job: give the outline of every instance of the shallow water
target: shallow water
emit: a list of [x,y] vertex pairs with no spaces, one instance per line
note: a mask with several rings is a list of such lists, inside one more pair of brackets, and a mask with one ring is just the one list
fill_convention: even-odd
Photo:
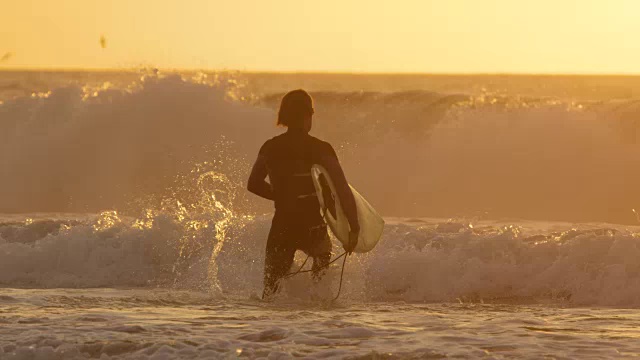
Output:
[[266,303],[253,299],[224,298],[219,299],[195,292],[156,290],[102,289],[63,289],[41,290],[2,289],[0,297],[0,355],[3,359],[146,358],[291,358],[295,357],[316,358],[504,358],[622,358],[640,354],[640,313],[632,309],[573,307],[552,304],[533,305],[437,303],[424,304],[397,302],[371,303],[353,303],[348,301],[296,303],[281,301]]
[[[282,291],[271,303],[259,300],[268,217],[245,219],[242,227],[228,229],[225,237],[218,237],[205,223],[194,232],[192,219],[159,215],[150,219],[121,218],[111,212],[100,214],[35,214],[21,222],[19,215],[3,216],[0,225],[0,349],[0,359],[160,358],[384,358],[624,358],[640,354],[640,291],[637,260],[640,249],[639,228],[607,224],[575,224],[550,222],[476,221],[472,223],[451,220],[389,218],[381,242],[372,252],[347,258],[343,288],[337,301],[332,301],[339,285],[340,265],[333,265],[320,283],[314,285],[307,273],[284,281]],[[178,255],[187,248],[192,249],[188,256]],[[297,256],[297,267],[305,257]]]

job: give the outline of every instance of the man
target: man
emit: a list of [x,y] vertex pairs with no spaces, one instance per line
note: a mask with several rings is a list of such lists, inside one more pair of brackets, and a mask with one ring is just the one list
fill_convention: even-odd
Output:
[[[312,97],[303,90],[295,90],[288,93],[283,97],[278,114],[278,125],[288,127],[286,132],[267,141],[260,150],[248,181],[248,190],[257,195],[275,202],[275,213],[267,242],[265,262],[263,298],[268,298],[278,291],[278,281],[287,274],[293,262],[296,250],[302,250],[313,258],[312,274],[316,281],[320,279],[331,258],[331,244],[322,215],[310,171],[313,164],[318,164],[327,169],[334,183],[339,199],[350,225],[350,241],[345,250],[349,253],[356,247],[359,229],[355,200],[347,182],[334,150],[331,145],[308,134],[311,129],[314,111]],[[265,180],[268,174],[269,182]]]

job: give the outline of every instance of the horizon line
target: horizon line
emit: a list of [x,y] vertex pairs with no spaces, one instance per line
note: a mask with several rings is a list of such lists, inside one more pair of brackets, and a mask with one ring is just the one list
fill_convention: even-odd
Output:
[[163,67],[141,66],[139,67],[0,67],[0,72],[137,72],[147,70],[155,70],[167,72],[223,72],[234,73],[257,74],[314,75],[326,74],[337,75],[404,75],[459,76],[640,76],[640,72],[636,73],[609,73],[585,72],[581,73],[561,72],[447,72],[427,72],[405,71],[392,72],[382,71],[361,71],[331,70],[271,70],[259,69],[249,70],[221,68],[217,69],[212,68],[208,69],[202,68],[179,68]]

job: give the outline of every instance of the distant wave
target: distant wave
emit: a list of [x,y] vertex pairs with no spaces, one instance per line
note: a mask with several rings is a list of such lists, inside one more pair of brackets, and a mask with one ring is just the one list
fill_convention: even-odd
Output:
[[[386,214],[409,216],[474,216],[482,218],[518,218],[582,221],[605,221],[634,224],[638,221],[632,210],[640,206],[640,189],[636,185],[640,180],[640,168],[634,165],[640,161],[640,102],[635,100],[581,102],[552,98],[486,95],[478,96],[442,94],[424,91],[411,91],[396,93],[315,93],[317,134],[334,142],[340,149],[349,179]],[[276,109],[279,95],[263,98],[263,104]]]
[[[313,134],[334,144],[350,180],[385,216],[460,216],[484,218],[516,218],[637,223],[632,209],[640,207],[640,148],[638,141],[639,101],[576,102],[564,99],[495,95],[445,94],[425,91],[383,92],[326,92],[313,93],[317,105]],[[249,195],[243,190],[247,173],[261,143],[278,132],[273,123],[281,93],[255,98],[242,93],[233,78],[191,79],[176,76],[148,76],[127,86],[84,87],[71,85],[40,94],[18,97],[0,104],[0,212],[96,212],[107,210],[136,213],[174,191],[177,179],[191,172],[196,165],[208,162],[236,184],[239,202],[251,213],[267,212],[271,205]]]
[[131,88],[115,89],[85,89],[75,86],[60,88],[38,96],[20,97],[0,105],[0,199],[0,212],[68,211],[79,212],[117,209],[122,211],[134,206],[137,202],[174,191],[176,178],[189,173],[197,163],[213,163],[229,176],[243,180],[248,154],[256,153],[265,137],[274,133],[269,111],[232,100],[232,86],[225,83],[206,83],[184,80],[177,75],[165,78],[149,77]]

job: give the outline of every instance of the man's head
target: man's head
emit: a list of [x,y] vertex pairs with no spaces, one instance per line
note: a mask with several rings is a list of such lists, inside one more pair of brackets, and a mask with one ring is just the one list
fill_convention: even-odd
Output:
[[312,122],[312,115],[314,114],[313,101],[310,95],[304,90],[299,89],[288,92],[282,99],[279,111],[277,124],[293,129],[300,129],[308,132],[311,130]]

